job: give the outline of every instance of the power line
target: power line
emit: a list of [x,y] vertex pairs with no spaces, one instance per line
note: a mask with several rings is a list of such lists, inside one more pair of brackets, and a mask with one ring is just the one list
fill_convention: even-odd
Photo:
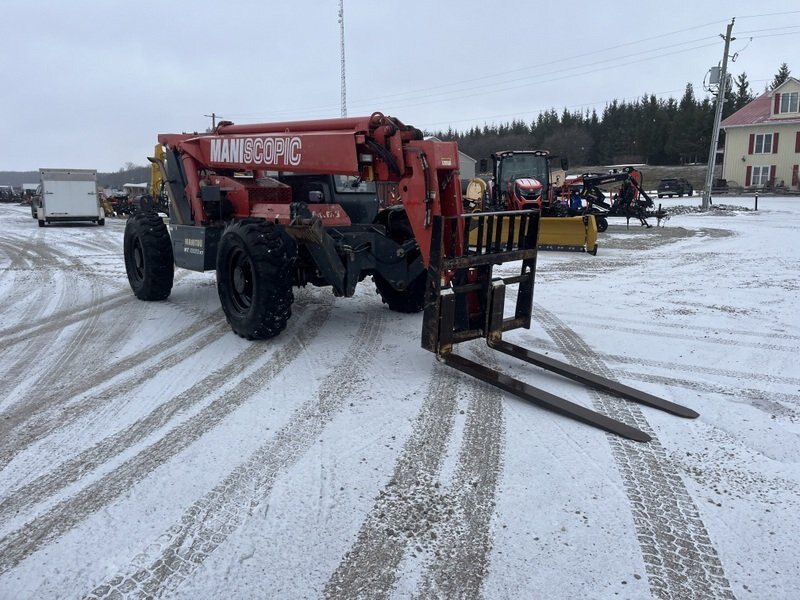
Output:
[[[524,71],[564,63],[589,56],[593,56],[610,51],[680,34],[725,22],[724,20],[718,20],[647,37],[619,44],[601,49],[597,49],[563,58],[558,61],[550,61],[503,71],[483,76],[436,85],[400,93],[401,96],[428,94],[433,90],[441,89],[473,82],[509,76]],[[231,117],[265,115],[263,114],[278,115],[282,114],[297,115],[297,108],[285,111],[270,111],[270,113],[228,113]],[[325,111],[325,114],[330,114],[332,108],[331,104],[303,109],[307,113]],[[388,96],[378,96],[362,100],[362,103],[373,102],[379,102],[386,98],[396,99],[398,94],[394,93]],[[680,42],[681,44],[692,43],[717,36],[716,35]],[[645,51],[651,52],[676,46],[672,45]],[[527,78],[535,77],[539,75],[531,75]],[[456,90],[449,93],[454,93],[461,90]],[[569,67],[574,69],[580,67]],[[343,16],[339,19],[343,20]]]
[[735,18],[743,19],[754,18],[759,18],[771,16],[780,16],[792,14],[800,14],[800,10],[795,11],[789,11],[770,13],[765,13],[761,14],[740,16]]
[[[569,67],[541,72],[535,72],[513,79],[508,79],[513,75],[555,65],[563,64],[589,56],[594,56],[680,34],[718,24],[725,21],[713,21],[688,28],[665,33],[567,57],[555,62],[537,64],[504,71],[465,80],[461,80],[393,94],[369,97],[357,100],[354,105],[371,111],[379,103],[384,111],[390,108],[394,110],[449,102],[455,99],[472,98],[497,94],[555,82],[590,74],[599,66],[612,70],[708,47],[717,44],[700,44],[689,47],[684,45],[708,40],[711,36],[676,42],[639,52],[637,56],[668,50],[674,50],[632,60],[627,56],[617,56]],[[321,105],[299,109],[306,118],[331,116],[335,109],[332,105]],[[796,26],[784,26],[754,30],[755,38],[797,34],[792,31],[779,33]],[[298,116],[298,108],[289,110],[252,113],[238,113],[230,116],[263,116],[279,119],[283,115]],[[751,18],[796,14],[799,10],[742,17]],[[344,68],[343,64],[343,97],[344,101]],[[457,122],[464,122],[474,119],[461,119]],[[531,114],[532,110],[526,112],[517,114]],[[486,82],[474,86],[477,81]],[[593,107],[599,103],[588,104]]]
[[[459,82],[411,91],[399,95],[407,97],[398,102],[398,95],[372,97],[357,101],[355,105],[371,109],[377,104],[385,105],[384,100],[388,100],[388,107],[401,108],[415,107],[452,101],[455,98],[469,98],[500,93],[548,83],[552,83],[593,73],[599,65],[608,65],[607,69],[613,69],[630,66],[630,65],[693,51],[714,45],[718,42],[714,41],[707,44],[683,47],[656,55],[632,60],[627,57],[615,57],[571,67],[556,69],[518,79],[458,88],[440,92],[436,94],[429,94],[431,90],[459,84]],[[310,107],[302,111],[306,115],[321,114],[330,115],[333,109],[331,105],[316,107]],[[286,111],[272,111],[268,113],[253,113],[228,116],[250,116],[267,114],[271,115],[290,114]],[[675,44],[644,51],[645,53],[677,48]],[[699,42],[708,39],[716,39],[716,34],[713,38],[707,37],[695,39],[685,43]],[[559,76],[542,79],[542,76],[557,74]],[[297,114],[296,108],[291,114]]]

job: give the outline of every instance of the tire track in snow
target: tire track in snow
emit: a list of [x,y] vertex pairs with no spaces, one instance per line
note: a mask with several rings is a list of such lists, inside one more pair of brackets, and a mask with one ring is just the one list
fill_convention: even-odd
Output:
[[129,291],[121,291],[105,297],[99,301],[86,303],[72,308],[56,312],[48,315],[44,322],[38,319],[27,319],[27,321],[6,330],[0,331],[0,337],[6,346],[29,340],[33,337],[37,337],[47,333],[57,332],[70,325],[92,317],[99,310],[106,310],[118,307],[128,303],[138,302]]
[[[800,341],[800,335],[796,335],[787,333],[771,332],[766,333],[757,331],[718,327],[712,327],[715,332],[738,336],[776,340]],[[559,311],[559,315],[569,317],[570,323],[582,323],[595,328],[603,328],[608,326],[608,320],[600,317],[594,317],[584,312],[573,312]],[[662,329],[675,330],[675,323],[662,323],[649,320],[646,325],[655,329],[641,328],[641,332],[650,332],[656,335],[662,335],[655,330]],[[709,331],[708,327],[683,324],[678,328],[682,330],[695,331],[703,333]],[[687,339],[698,339],[695,337],[687,337]],[[615,332],[617,327],[615,323]]]
[[794,420],[798,419],[800,414],[793,406],[800,409],[800,395],[746,388],[734,388],[713,383],[704,383],[691,380],[660,376],[624,370],[615,370],[616,376],[626,379],[683,388],[698,392],[718,394],[732,397],[734,402],[745,403],[772,416]]
[[[217,314],[195,323],[167,339],[143,349],[139,354],[150,357],[131,371],[131,359],[127,357],[103,366],[94,373],[65,388],[53,390],[39,396],[29,398],[24,402],[19,402],[3,412],[0,421],[0,468],[4,467],[18,454],[30,445],[92,413],[116,398],[128,395],[133,389],[149,380],[162,370],[177,365],[197,353],[194,345],[187,347],[183,343],[210,327],[211,331],[205,334],[198,343],[211,343],[226,333],[229,327],[220,323]],[[88,393],[96,388],[100,390],[76,402],[66,403],[63,399],[73,399]],[[112,381],[116,376],[126,374],[122,379]]]
[[[94,306],[100,297],[100,293],[94,286],[90,286],[91,303],[93,306],[90,310],[86,319],[80,321],[76,331],[69,333],[65,340],[59,342],[55,359],[47,362],[44,371],[40,373],[34,389],[49,389],[57,386],[64,381],[69,381],[81,376],[76,367],[75,358],[82,355],[88,358],[88,364],[97,364],[97,356],[91,351],[97,348],[97,343],[91,343],[99,337],[102,341],[109,332],[105,327],[101,327],[102,316],[106,312]],[[113,351],[105,343],[99,346]],[[49,345],[52,340],[41,340]]]
[[[450,493],[454,496],[458,519],[441,532],[431,561],[427,564],[418,595],[424,598],[479,598],[484,578],[488,573],[491,544],[491,520],[494,514],[495,498],[502,469],[505,434],[505,427],[502,398],[504,394],[495,387],[476,381],[471,389],[463,440]],[[474,349],[478,362],[492,368],[497,367],[486,345],[481,345]]]
[[[20,271],[26,271],[30,269],[33,262],[32,257],[32,249],[26,246],[19,246],[0,240],[0,253],[6,257],[9,262],[8,266],[0,270],[0,281],[10,276],[14,276],[15,272]],[[15,295],[17,291],[10,287],[3,287],[4,293],[2,297],[4,300],[6,295]]]
[[[648,335],[663,339],[671,339],[697,342],[763,350],[767,350],[771,352],[796,352],[797,345],[782,345],[769,343],[734,340],[720,336],[694,335],[677,332],[666,332],[651,328],[641,327],[627,327],[615,323],[614,332],[631,333],[637,335]],[[606,329],[609,324],[576,319],[569,319],[572,324],[584,324],[594,328]],[[794,336],[780,338],[791,340]]]
[[[128,304],[132,305],[142,304],[128,288],[105,296],[97,301],[84,302],[76,306],[49,314],[44,322],[37,319],[22,319],[18,317],[14,318],[19,324],[0,331],[0,339],[5,347],[19,343],[44,334],[63,330],[65,327],[89,318],[99,309],[108,310]],[[176,283],[188,276],[190,272],[181,270],[176,273],[175,278]]]
[[[491,545],[490,527],[495,505],[494,500],[501,470],[504,438],[503,395],[498,389],[462,375],[440,363],[435,363],[425,401],[389,482],[379,494],[353,545],[327,583],[325,589],[325,598],[349,598],[356,597],[387,598],[392,595],[404,556],[408,553],[425,555],[424,570],[418,593],[419,597],[478,598],[488,568]],[[449,443],[453,436],[460,384],[469,384],[470,395],[453,479],[446,489],[440,483],[440,473]],[[493,359],[485,346],[477,346],[478,361],[491,367]]]
[[[26,276],[15,279],[15,285],[7,287],[14,293],[14,301],[2,303],[5,312],[14,312],[10,322],[41,324],[50,306],[55,302],[57,307],[67,304],[74,300],[75,288],[67,285],[53,276],[54,270],[53,265],[67,259],[66,255],[56,253],[35,240],[26,240],[6,245],[8,251],[17,255],[13,263]],[[0,384],[0,395],[6,398],[14,380],[18,381],[26,377],[31,364],[44,353],[51,349],[50,344],[27,335],[14,340],[12,335],[15,331],[30,326],[24,325],[0,331],[0,354],[8,354],[11,364]],[[27,343],[22,349],[10,349],[19,341]]]
[[[52,391],[23,406],[15,406],[13,410],[3,414],[0,420],[0,468],[4,467],[18,454],[26,448],[53,433],[70,425],[81,418],[99,411],[105,405],[117,398],[129,396],[135,388],[149,381],[161,371],[177,365],[195,355],[196,349],[210,344],[227,334],[231,328],[216,313],[193,323],[188,327],[164,340],[141,349],[137,354],[148,357],[132,371],[130,367],[131,359],[126,357],[105,365],[92,375],[86,377],[69,387]],[[304,296],[293,303],[295,308],[308,306],[308,300]],[[93,394],[81,398],[79,402],[65,403],[63,399],[72,399],[89,393],[98,388]],[[0,522],[2,522],[4,503],[0,502]],[[199,335],[203,336],[192,342],[190,346],[184,343]],[[126,375],[120,379],[113,379],[120,375]]]
[[440,490],[438,477],[454,427],[459,385],[459,378],[454,370],[435,362],[423,406],[414,423],[411,435],[405,444],[390,480],[378,496],[373,507],[362,525],[352,546],[325,585],[324,596],[331,599],[370,598],[389,598],[397,578],[397,571],[404,554],[412,543],[428,545],[434,541],[436,523],[455,510],[449,497]]
[[[650,434],[653,439],[648,443],[637,443],[611,434],[607,434],[631,507],[637,536],[642,553],[653,598],[673,599],[726,600],[735,598],[721,563],[696,506],[684,484],[677,469],[646,420],[639,405],[590,390],[594,405],[602,414],[636,427]],[[537,319],[567,357],[582,362],[588,370],[613,379],[613,374],[600,358],[587,347],[583,340],[550,311],[537,307]]]
[[[193,416],[167,432],[158,440],[112,471],[46,511],[0,540],[0,575],[12,569],[28,556],[52,543],[90,516],[118,498],[160,466],[172,460],[178,454],[220,423],[247,400],[259,391],[300,355],[306,346],[317,334],[330,313],[330,305],[312,311],[307,322],[278,349],[268,363],[246,376],[233,388],[227,391]],[[215,382],[221,384],[236,377],[246,369],[247,359],[256,359],[265,353],[263,344],[253,343],[237,360],[212,374],[203,384],[194,386],[196,395],[208,396],[216,392],[207,385]]]
[[[800,378],[772,374],[768,373],[726,369],[714,367],[709,367],[688,363],[678,363],[640,357],[604,353],[603,356],[606,362],[613,362],[621,364],[629,364],[639,367],[649,367],[663,369],[674,372],[680,372],[731,378],[737,381],[746,380],[762,382],[771,384],[775,383],[800,386]],[[537,342],[537,347],[544,350],[560,351],[561,347],[552,342],[541,340]],[[576,356],[580,356],[582,360],[597,354],[586,346],[582,348],[575,348]]]
[[[369,379],[361,376],[370,366],[379,348],[383,335],[386,311],[378,310],[369,312],[347,350],[341,353],[342,359],[322,383],[317,396],[304,402],[272,439],[253,453],[246,463],[229,474],[221,483],[191,506],[179,523],[171,527],[149,548],[134,559],[128,572],[116,575],[90,592],[87,599],[115,598],[121,595],[131,598],[152,598],[171,593],[201,565],[268,497],[279,474],[292,466],[311,448],[325,427]],[[319,331],[319,324],[308,324],[303,330]],[[247,386],[261,388],[265,382],[254,382]]]
[[[142,440],[167,423],[180,412],[189,409],[195,402],[202,401],[206,389],[215,389],[220,383],[216,375],[212,374],[182,393],[155,408],[150,414],[64,462],[53,465],[54,469],[49,471],[47,466],[42,467],[43,473],[32,481],[8,493],[0,502],[0,524],[26,508],[53,496],[62,489],[78,480]],[[163,369],[171,367],[195,355],[197,346],[202,347],[215,342],[229,330],[228,326],[218,325],[213,327],[190,348],[181,348],[149,368],[138,372],[136,376],[112,388],[111,394],[89,397],[74,407],[80,410],[47,414],[47,420],[37,422],[34,430],[27,426],[23,432],[26,438],[18,443],[17,448],[21,449],[50,434],[60,426],[72,423],[80,416],[93,413],[112,399],[128,396],[133,388],[149,380]],[[5,463],[6,455],[0,452],[0,464]],[[222,374],[226,374],[226,367],[222,368]]]

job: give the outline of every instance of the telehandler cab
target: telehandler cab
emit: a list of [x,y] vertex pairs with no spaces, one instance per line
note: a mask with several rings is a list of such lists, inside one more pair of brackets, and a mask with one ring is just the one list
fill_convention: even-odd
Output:
[[[173,284],[174,266],[197,271],[215,270],[221,306],[234,332],[248,339],[267,339],[282,332],[290,319],[294,285],[330,286],[336,296],[353,296],[357,283],[370,274],[384,302],[395,312],[424,312],[422,345],[447,364],[529,401],[636,441],[649,441],[646,433],[452,353],[455,344],[483,337],[492,348],[605,391],[685,417],[697,417],[696,412],[503,341],[502,333],[519,327],[530,328],[540,211],[532,210],[463,214],[457,144],[423,139],[422,132],[378,112],[367,117],[245,125],[222,122],[209,134],[159,134],[165,155],[153,159],[161,173],[169,203],[169,228],[155,211],[136,212],[125,225],[124,254],[128,279],[137,298],[150,301],[167,299]],[[380,203],[369,187],[373,181],[395,184],[399,197]],[[493,278],[493,266],[512,261],[520,263],[517,276]],[[513,316],[504,317],[506,285],[519,286]],[[470,246],[468,239],[471,231],[478,231],[476,244]],[[501,241],[499,231],[509,233]]]

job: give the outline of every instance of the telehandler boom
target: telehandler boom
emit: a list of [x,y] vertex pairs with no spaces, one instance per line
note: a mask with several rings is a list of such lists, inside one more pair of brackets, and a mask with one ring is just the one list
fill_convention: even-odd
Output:
[[[284,330],[291,315],[294,285],[330,286],[337,296],[353,296],[357,283],[370,274],[384,303],[397,312],[424,312],[422,345],[445,363],[524,399],[633,440],[649,441],[646,433],[452,353],[457,343],[480,338],[499,351],[611,393],[685,417],[697,417],[694,411],[548,358],[504,341],[501,334],[514,328],[530,328],[540,210],[530,210],[464,214],[458,172],[458,150],[455,143],[424,140],[419,130],[376,112],[366,117],[244,125],[222,122],[209,134],[159,134],[165,154],[153,158],[161,173],[169,203],[169,228],[155,211],[137,212],[125,224],[124,251],[127,276],[136,297],[150,301],[167,299],[173,286],[174,266],[197,271],[215,270],[222,309],[234,332],[248,339],[269,339]],[[512,261],[520,263],[520,275],[498,279],[492,275],[493,266]],[[374,182],[393,183],[399,194],[394,200],[379,201]],[[519,286],[512,317],[504,317],[506,285]],[[468,242],[472,230],[478,231],[475,245]]]

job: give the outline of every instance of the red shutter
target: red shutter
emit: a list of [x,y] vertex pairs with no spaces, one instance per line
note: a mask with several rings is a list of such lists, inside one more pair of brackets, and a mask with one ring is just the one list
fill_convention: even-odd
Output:
[[746,171],[745,187],[749,187],[751,185],[752,167],[753,166],[747,166]]
[[780,133],[776,132],[773,135],[773,144],[772,153],[777,154],[778,152],[778,146],[779,134]]
[[792,186],[797,186],[800,182],[800,165],[793,165],[792,176]]
[[753,154],[754,146],[755,134],[750,134],[749,139],[748,154],[752,155]]
[[774,96],[774,114],[779,114],[780,106],[780,98],[781,94],[777,93]]
[[774,188],[775,183],[776,173],[776,165],[771,165],[770,169],[769,182]]
[[799,130],[796,134],[795,148],[795,152],[800,154],[800,132]]

